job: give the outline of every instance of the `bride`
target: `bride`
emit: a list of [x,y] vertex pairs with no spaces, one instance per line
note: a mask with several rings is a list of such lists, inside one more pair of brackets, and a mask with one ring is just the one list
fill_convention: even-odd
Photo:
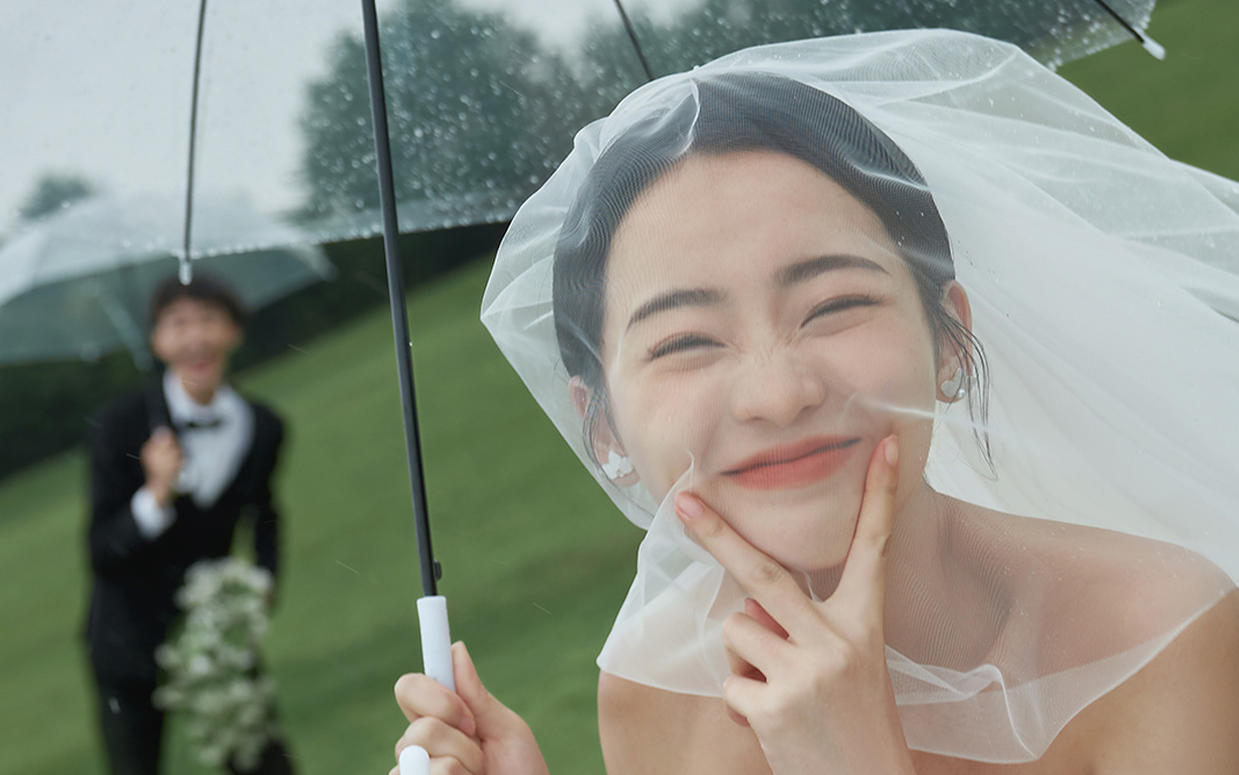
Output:
[[[633,586],[599,659],[599,725],[609,773],[1135,773],[1239,771],[1239,648],[1237,435],[1239,186],[1168,161],[1069,85],[1008,45],[960,33],[917,30],[753,48],[643,87],[578,135],[574,152],[517,214],[496,259],[482,317],[530,389],[625,515],[647,529]],[[435,772],[538,773],[546,769],[528,725],[484,690],[462,643],[454,647],[457,695],[414,673],[397,683],[397,699],[411,723],[397,745],[425,747]]]

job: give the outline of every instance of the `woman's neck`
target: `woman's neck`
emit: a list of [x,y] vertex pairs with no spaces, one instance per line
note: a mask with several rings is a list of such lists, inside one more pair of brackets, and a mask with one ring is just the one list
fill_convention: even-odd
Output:
[[[960,562],[952,537],[953,525],[959,520],[961,503],[937,492],[922,480],[917,489],[905,500],[896,516],[888,553],[885,623],[886,642],[900,652],[918,658],[930,656],[935,644],[951,643],[954,656],[961,648],[960,633],[976,631],[976,617],[992,598],[993,590],[984,589],[969,572],[969,564]],[[842,566],[807,574],[808,588],[816,599],[826,599],[834,591],[843,570]],[[968,652],[984,651],[990,639],[979,632],[977,642]]]

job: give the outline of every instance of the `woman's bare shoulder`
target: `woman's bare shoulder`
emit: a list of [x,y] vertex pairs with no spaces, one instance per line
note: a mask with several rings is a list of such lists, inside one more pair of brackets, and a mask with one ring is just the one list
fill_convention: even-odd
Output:
[[601,671],[598,692],[598,708],[600,736],[607,772],[611,775],[635,773],[690,775],[697,773],[761,773],[769,771],[756,740],[749,730],[732,722],[721,699],[663,691]]
[[979,582],[1002,593],[998,597],[1007,615],[1000,642],[1003,649],[1016,644],[1041,643],[1037,651],[1042,672],[1059,672],[1115,655],[1175,633],[1236,588],[1230,578],[1209,560],[1180,546],[1120,532],[1040,518],[1023,517],[962,504],[952,528],[959,559],[970,564]]
[[1078,731],[1100,742],[1094,770],[1098,775],[1175,772],[1214,773],[1239,773],[1239,740],[1234,723],[1239,716],[1239,591],[1234,591],[1196,619],[1144,668],[1078,716]]

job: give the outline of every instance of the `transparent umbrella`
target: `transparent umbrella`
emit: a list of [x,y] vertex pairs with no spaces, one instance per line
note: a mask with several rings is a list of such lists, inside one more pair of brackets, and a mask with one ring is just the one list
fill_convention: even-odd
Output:
[[[570,149],[573,130],[604,113],[648,76],[678,71],[740,47],[797,38],[898,27],[948,26],[1012,40],[1049,62],[1062,62],[1134,37],[1096,0],[990,0],[984,4],[942,0],[622,0],[631,26],[627,28],[614,0],[378,0],[400,225],[404,232],[507,219]],[[318,244],[381,232],[359,9],[337,0],[209,0],[203,13],[194,188],[197,197],[241,196],[272,223],[295,227],[278,238]],[[4,29],[14,31],[0,52],[5,78],[0,92],[9,120],[0,124],[4,175],[0,176],[0,234],[21,229],[21,213],[41,182],[54,175],[75,177],[106,193],[149,193],[184,201],[200,4],[118,0],[103,5],[9,3],[0,10]],[[1106,0],[1138,36],[1150,17],[1154,0]],[[188,251],[195,256],[231,251],[230,245],[193,238]]]
[[[0,363],[75,358],[92,360],[123,346],[129,350],[140,369],[150,367],[145,330],[146,303],[157,283],[174,271],[173,257],[182,242],[183,203],[166,197],[133,195],[93,197],[37,220],[0,248]],[[331,266],[319,249],[298,244],[289,230],[234,199],[200,200],[198,226],[203,241],[227,244],[230,248],[193,261],[230,283],[250,310],[331,274]]]

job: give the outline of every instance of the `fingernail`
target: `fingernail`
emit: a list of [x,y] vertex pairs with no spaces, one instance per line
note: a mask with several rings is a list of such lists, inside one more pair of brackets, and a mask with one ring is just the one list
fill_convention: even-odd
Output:
[[689,519],[693,519],[699,517],[703,512],[702,504],[696,497],[686,492],[682,492],[676,496],[675,502],[676,510],[682,518]]
[[884,454],[887,464],[894,467],[898,461],[898,446],[897,437],[893,434],[886,439],[885,444]]

